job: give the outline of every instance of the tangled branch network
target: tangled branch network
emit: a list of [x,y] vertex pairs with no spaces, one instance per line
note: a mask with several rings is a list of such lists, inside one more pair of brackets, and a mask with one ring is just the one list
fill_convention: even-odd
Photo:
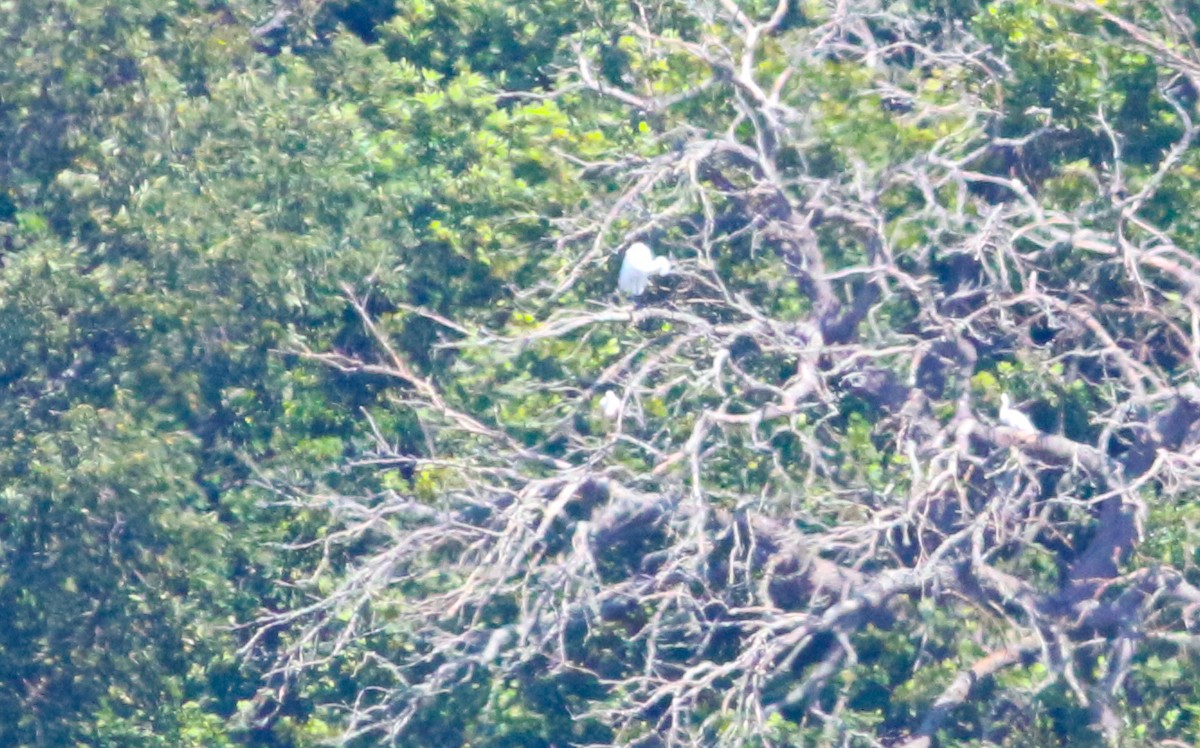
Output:
[[[599,75],[599,50],[581,41],[562,92],[656,121],[657,145],[616,160],[575,160],[581,177],[619,186],[561,222],[539,282],[516,295],[534,323],[463,329],[452,344],[467,359],[483,351],[524,371],[493,391],[513,407],[479,412],[404,361],[352,289],[347,291],[376,345],[375,358],[304,349],[303,354],[336,369],[390,377],[421,421],[429,451],[419,456],[399,453],[381,433],[371,460],[440,479],[436,500],[403,490],[328,501],[342,529],[321,541],[333,548],[376,537],[376,548],[308,608],[264,617],[260,629],[297,631],[284,671],[295,671],[346,653],[374,632],[390,632],[409,643],[366,655],[380,683],[348,707],[354,731],[403,736],[423,713],[468,684],[499,679],[584,683],[592,698],[570,704],[577,718],[605,725],[620,743],[653,745],[748,745],[794,726],[834,744],[927,746],[983,681],[1036,662],[1043,676],[1029,690],[1060,689],[1111,743],[1121,735],[1120,695],[1139,652],[1149,641],[1186,648],[1200,596],[1187,571],[1146,550],[1149,504],[1178,505],[1200,485],[1196,448],[1200,400],[1200,267],[1150,209],[1198,133],[1178,92],[1180,79],[1200,91],[1200,65],[1171,23],[1148,29],[1114,16],[1101,28],[1159,63],[1158,95],[1178,108],[1176,140],[1146,177],[1129,183],[1117,136],[1100,110],[1093,121],[1110,154],[1084,204],[1067,208],[1043,198],[1043,178],[1024,171],[1025,155],[1068,134],[1052,121],[1000,136],[1005,60],[961,29],[896,17],[874,3],[839,3],[820,24],[792,24],[787,1],[760,17],[726,2],[665,4],[696,33],[666,33],[649,11],[612,28],[645,63],[622,82]],[[866,672],[872,641],[913,642],[906,678],[937,685],[912,697],[916,717],[886,736],[856,717],[855,672]],[[852,69],[863,109],[902,144],[873,151],[830,125],[834,105],[811,94],[817,80]],[[1030,696],[995,686],[1014,711],[1028,708]],[[1054,7],[1097,20],[1107,11],[1094,5]],[[656,71],[687,72],[688,85],[670,88]],[[948,89],[935,100],[923,93],[934,76]],[[900,134],[915,127],[930,136],[904,146]]]

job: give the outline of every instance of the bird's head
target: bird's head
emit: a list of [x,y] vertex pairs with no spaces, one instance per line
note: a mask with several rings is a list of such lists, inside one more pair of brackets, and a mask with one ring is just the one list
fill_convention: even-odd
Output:
[[653,255],[652,251],[648,245],[639,241],[630,245],[625,254],[625,261],[635,267],[640,268],[644,268],[652,264],[653,260]]

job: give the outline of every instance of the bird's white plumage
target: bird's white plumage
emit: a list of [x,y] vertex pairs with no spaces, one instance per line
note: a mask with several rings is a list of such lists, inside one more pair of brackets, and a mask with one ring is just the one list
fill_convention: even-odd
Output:
[[636,242],[626,250],[622,263],[618,283],[619,290],[627,295],[638,296],[644,292],[649,283],[650,278],[655,275],[663,276],[671,272],[671,263],[668,257],[660,256],[654,256],[649,246],[641,242]]
[[621,398],[613,391],[609,390],[603,396],[599,404],[601,415],[608,420],[616,420],[619,416],[621,412],[622,404]]
[[1001,393],[1001,404],[999,412],[999,419],[1001,423],[1011,428],[1023,431],[1037,431],[1036,427],[1027,415],[1016,409],[1011,407],[1011,402],[1007,393]]

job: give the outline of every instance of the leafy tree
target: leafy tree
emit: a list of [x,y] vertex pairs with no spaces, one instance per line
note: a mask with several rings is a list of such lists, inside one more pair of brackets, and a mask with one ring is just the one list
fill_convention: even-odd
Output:
[[[1196,15],[1188,3],[957,2],[865,3],[427,1],[0,2],[7,45],[0,53],[0,342],[0,610],[0,742],[9,745],[455,745],[1155,745],[1199,740],[1194,689],[1195,530],[1196,318]],[[621,253],[636,240],[673,257],[673,271],[636,300],[614,294]],[[996,424],[1000,393],[1008,393],[1038,426],[1037,434]],[[620,397],[615,421],[598,410],[605,392]]]
[[[3,635],[0,741],[7,745],[219,745],[235,739],[295,745],[326,733],[310,704],[270,707],[260,698],[262,667],[238,664],[236,624],[287,598],[285,554],[262,544],[292,532],[278,512],[260,510],[247,486],[255,459],[282,448],[300,463],[316,448],[325,456],[355,426],[338,414],[353,409],[344,387],[303,374],[274,355],[306,301],[336,291],[338,267],[327,260],[343,229],[327,217],[347,190],[369,195],[368,170],[320,95],[283,88],[287,73],[303,77],[307,67],[293,60],[273,60],[254,51],[246,27],[231,27],[222,14],[188,5],[21,3],[5,20],[7,34],[31,42],[28,53],[6,46],[15,75],[3,78],[10,210],[2,229],[10,248],[0,280],[0,333],[7,351],[0,372],[5,403],[0,473],[3,477],[0,598],[12,618]],[[275,171],[290,149],[302,149],[315,112],[339,135],[311,156],[318,184],[299,185],[297,168]],[[378,241],[343,255],[346,277],[360,278]],[[338,310],[319,304],[311,311],[311,329],[342,327]],[[249,121],[278,123],[257,141],[247,140]],[[282,199],[292,187],[314,199],[297,203]],[[323,233],[304,228],[320,218]],[[288,432],[299,421],[306,433]]]

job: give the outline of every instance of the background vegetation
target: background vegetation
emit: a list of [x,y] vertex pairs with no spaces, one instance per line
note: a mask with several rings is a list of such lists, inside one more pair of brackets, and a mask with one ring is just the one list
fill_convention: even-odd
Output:
[[[916,746],[1192,745],[1200,742],[1197,645],[1200,442],[1199,6],[1189,2],[697,0],[2,0],[0,4],[0,645],[0,745],[25,746],[579,745]],[[636,301],[614,294],[621,253],[637,239],[674,258],[674,271]],[[1039,433],[995,426],[1001,391],[1020,403]],[[622,398],[621,417],[606,421],[596,406],[606,391]]]

